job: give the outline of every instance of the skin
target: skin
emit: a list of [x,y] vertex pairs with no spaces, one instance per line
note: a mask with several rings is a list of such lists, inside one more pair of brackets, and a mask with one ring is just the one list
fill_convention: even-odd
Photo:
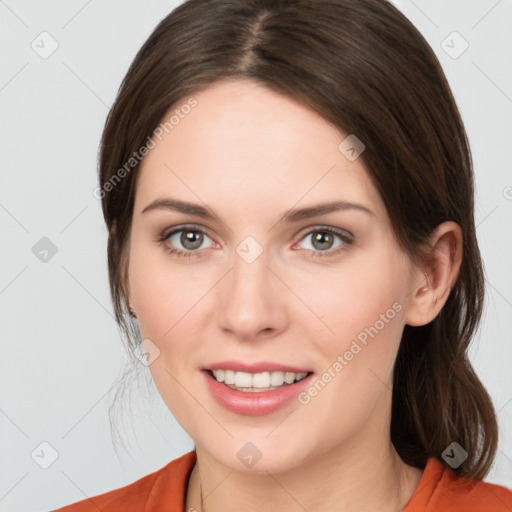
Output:
[[[143,337],[161,352],[148,368],[167,407],[195,442],[198,457],[187,488],[187,508],[200,509],[200,479],[207,512],[244,510],[331,511],[342,505],[345,512],[366,510],[399,511],[408,503],[423,472],[402,462],[390,441],[392,372],[404,325],[424,325],[434,318],[445,303],[460,266],[462,238],[459,226],[451,221],[441,224],[431,236],[432,256],[417,267],[397,243],[383,202],[359,158],[351,162],[337,148],[347,136],[307,107],[255,83],[243,80],[216,83],[194,95],[199,104],[144,158],[138,179],[130,239],[126,297],[137,316]],[[227,412],[208,392],[201,369],[209,363],[229,359],[284,362],[314,371],[318,378],[367,326],[372,326],[397,301],[402,308],[307,406],[295,401],[276,412],[256,418]],[[354,209],[334,212],[289,224],[277,222],[284,211],[334,200],[343,200],[368,206],[372,215]],[[162,208],[141,213],[150,202],[170,196],[210,207],[223,221],[210,220]],[[196,245],[179,242],[181,232],[161,244],[156,241],[159,234],[187,223],[208,232]],[[247,236],[252,236],[264,251],[253,263],[247,263],[235,250]],[[251,468],[244,466],[236,454],[249,441],[258,447],[263,457]],[[312,236],[324,226],[353,234],[352,245],[335,236],[317,245]],[[197,252],[199,257],[179,257],[165,250],[173,245],[182,251]]]

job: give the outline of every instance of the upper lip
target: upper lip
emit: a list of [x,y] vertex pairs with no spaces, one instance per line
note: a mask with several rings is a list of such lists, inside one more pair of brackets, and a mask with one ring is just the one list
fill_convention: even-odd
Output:
[[231,360],[229,361],[221,361],[207,365],[202,368],[204,370],[215,370],[220,369],[238,371],[250,373],[258,373],[267,371],[271,372],[276,371],[300,373],[304,372],[308,373],[312,371],[307,369],[275,362],[268,362],[264,361],[252,363]]

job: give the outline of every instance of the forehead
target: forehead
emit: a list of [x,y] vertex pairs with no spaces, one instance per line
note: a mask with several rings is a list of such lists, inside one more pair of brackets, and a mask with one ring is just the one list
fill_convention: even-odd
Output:
[[218,82],[179,101],[169,109],[162,121],[156,143],[143,160],[137,186],[136,205],[168,194],[189,200],[201,200],[210,205],[220,206],[226,204],[239,207],[239,211],[276,206],[280,211],[301,202],[301,206],[320,201],[343,199],[370,205],[379,216],[383,211],[383,204],[360,159],[352,161],[338,148],[348,135],[342,132],[308,107],[288,97],[249,80]]

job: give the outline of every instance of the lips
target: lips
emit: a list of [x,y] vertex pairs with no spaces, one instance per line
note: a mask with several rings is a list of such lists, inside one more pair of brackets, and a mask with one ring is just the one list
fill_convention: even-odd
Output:
[[[311,383],[313,372],[305,368],[270,362],[261,362],[249,364],[236,361],[224,361],[209,365],[203,369],[207,388],[210,393],[217,402],[226,409],[237,414],[252,416],[258,416],[274,412],[292,403],[299,393]],[[235,375],[235,381],[242,384],[242,387],[222,382],[222,377],[227,375],[230,382]],[[274,382],[278,385],[265,387],[271,375],[275,379],[278,374],[282,374],[280,379]],[[284,381],[283,375],[287,376],[288,382]],[[248,383],[252,387],[245,387]],[[283,380],[281,384],[277,383]]]

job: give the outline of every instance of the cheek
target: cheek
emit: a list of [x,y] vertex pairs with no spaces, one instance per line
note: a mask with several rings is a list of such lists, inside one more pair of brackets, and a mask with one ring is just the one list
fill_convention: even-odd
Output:
[[202,329],[198,316],[201,306],[201,298],[206,293],[204,281],[204,271],[201,279],[184,264],[182,266],[171,263],[165,250],[149,249],[142,244],[138,245],[135,241],[131,246],[129,275],[133,306],[136,311],[142,339],[149,339],[158,349],[158,355],[149,366],[150,373],[161,396],[172,414],[178,421],[187,423],[188,415],[198,407],[183,387],[184,382],[189,388],[191,376],[197,369],[197,354],[200,348],[195,340],[202,339],[197,333]]
[[181,266],[171,262],[164,249],[144,248],[141,244],[133,243],[131,248],[129,274],[130,288],[133,306],[136,311],[142,333],[147,337],[163,341],[173,336],[176,329],[181,330],[185,328],[190,324],[186,317],[190,314],[193,307],[198,304],[205,291],[205,278],[204,273],[194,272],[186,263]]
[[[323,353],[325,369],[334,374],[332,390],[336,389],[345,393],[350,390],[350,397],[370,398],[375,392],[375,383],[389,381],[403,330],[405,308],[404,304],[405,276],[399,255],[388,253],[361,260],[337,272],[330,272],[329,279],[317,279],[317,286],[322,285],[323,293],[310,295],[315,309],[326,327],[322,336],[315,339],[316,351]],[[328,401],[334,397],[327,392],[324,397]],[[310,326],[314,321],[319,325],[318,319],[310,319]],[[326,374],[325,381],[329,380],[330,376]],[[354,407],[360,407],[354,402]]]
[[352,273],[329,283],[321,303],[317,301],[317,307],[323,308],[322,319],[335,334],[328,332],[315,340],[316,351],[323,356],[323,367],[318,379],[301,398],[306,405],[310,400],[308,415],[311,429],[323,429],[327,440],[355,432],[365,424],[377,404],[386,398],[392,385],[392,371],[402,332],[404,308],[400,292],[402,284],[392,278],[392,273],[382,273],[379,268],[368,268],[364,271]]
[[[377,322],[381,328],[380,316],[390,310],[388,316],[396,318],[395,312],[401,307],[392,308],[395,302],[401,303],[404,285],[401,278],[392,271],[393,267],[391,262],[384,262],[380,257],[379,264],[375,265],[375,258],[366,258],[351,265],[341,266],[339,270],[333,269],[328,269],[307,277],[303,280],[299,289],[304,301],[319,318],[323,321],[326,328],[326,333],[330,333],[340,342],[349,340]],[[307,318],[314,318],[310,314]]]

